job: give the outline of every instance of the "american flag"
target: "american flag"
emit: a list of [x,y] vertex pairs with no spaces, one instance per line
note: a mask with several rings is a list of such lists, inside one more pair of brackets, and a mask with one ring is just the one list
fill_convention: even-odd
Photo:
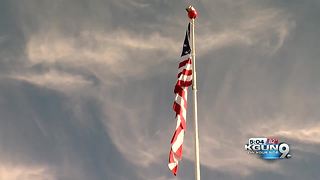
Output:
[[183,46],[181,57],[179,65],[179,69],[177,79],[178,77],[174,90],[175,96],[175,100],[173,106],[173,110],[175,111],[176,115],[175,114],[177,124],[176,125],[175,131],[171,141],[171,147],[169,155],[169,161],[168,166],[171,171],[175,176],[177,174],[178,166],[178,162],[182,157],[182,148],[185,130],[186,130],[187,96],[187,92],[188,86],[192,85],[192,67],[191,50],[189,42],[190,36],[190,22],[189,24],[186,33]]

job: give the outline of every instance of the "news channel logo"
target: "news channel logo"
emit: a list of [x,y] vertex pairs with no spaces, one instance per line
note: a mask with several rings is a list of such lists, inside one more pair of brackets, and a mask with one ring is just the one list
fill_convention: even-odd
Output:
[[245,150],[250,154],[257,154],[263,159],[267,160],[271,160],[286,159],[291,158],[290,149],[289,145],[288,144],[284,142],[280,142],[280,144],[278,138],[251,138],[247,141],[250,143],[246,144],[245,145]]

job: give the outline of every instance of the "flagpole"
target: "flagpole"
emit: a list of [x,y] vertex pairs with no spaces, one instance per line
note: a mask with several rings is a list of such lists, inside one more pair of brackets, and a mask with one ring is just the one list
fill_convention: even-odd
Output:
[[197,88],[196,69],[196,60],[195,53],[196,55],[195,46],[195,19],[197,15],[197,13],[195,9],[191,6],[189,6],[189,10],[188,13],[190,20],[191,18],[192,29],[191,33],[192,39],[192,65],[193,74],[192,72],[193,78],[192,77],[193,102],[193,106],[194,124],[194,128],[195,134],[194,138],[195,158],[195,180],[200,180],[200,166],[199,147],[199,137],[198,126],[197,107]]

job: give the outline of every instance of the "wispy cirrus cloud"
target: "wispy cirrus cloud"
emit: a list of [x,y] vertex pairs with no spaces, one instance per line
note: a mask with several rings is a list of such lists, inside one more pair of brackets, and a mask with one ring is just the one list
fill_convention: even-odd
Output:
[[11,165],[7,165],[1,164],[0,167],[0,179],[7,180],[27,180],[31,179],[36,180],[57,180],[51,171],[46,167],[38,166],[40,167],[35,166],[31,166],[27,165],[23,166]]
[[215,25],[207,23],[202,33],[198,37],[200,43],[198,48],[201,53],[206,53],[210,51],[230,46],[240,46],[244,45],[250,47],[259,47],[256,49],[262,52],[262,53],[271,54],[271,55],[278,51],[282,46],[289,33],[293,30],[295,26],[295,22],[291,19],[290,14],[281,9],[273,8],[263,9],[251,10],[252,12],[248,15],[240,19],[236,22],[234,24],[222,26],[222,28],[217,31],[212,31],[211,27]]
[[48,88],[56,90],[61,90],[65,92],[76,90],[93,85],[93,82],[84,78],[83,76],[77,75],[68,74],[65,72],[59,72],[54,70],[50,70],[50,71],[44,73],[38,74],[27,74],[21,75],[23,74],[8,76],[17,80],[20,80],[28,82],[38,86],[42,86]]

